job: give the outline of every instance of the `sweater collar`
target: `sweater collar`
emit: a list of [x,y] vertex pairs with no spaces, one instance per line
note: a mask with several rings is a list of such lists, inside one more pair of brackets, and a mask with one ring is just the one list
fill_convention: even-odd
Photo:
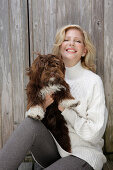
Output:
[[66,79],[67,79],[70,80],[68,79],[73,80],[81,76],[83,68],[81,64],[81,59],[77,64],[72,67],[66,67],[65,78]]

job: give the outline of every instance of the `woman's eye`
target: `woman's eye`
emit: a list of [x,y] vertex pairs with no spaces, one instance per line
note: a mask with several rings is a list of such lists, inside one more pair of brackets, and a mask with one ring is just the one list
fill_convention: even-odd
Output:
[[82,43],[80,42],[82,41],[78,40],[75,42]]
[[68,39],[64,39],[64,41],[70,41]]

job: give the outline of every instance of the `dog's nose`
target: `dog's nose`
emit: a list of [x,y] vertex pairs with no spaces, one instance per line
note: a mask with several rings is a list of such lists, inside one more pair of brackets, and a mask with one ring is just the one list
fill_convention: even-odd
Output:
[[53,72],[50,73],[51,76],[55,76],[55,73]]

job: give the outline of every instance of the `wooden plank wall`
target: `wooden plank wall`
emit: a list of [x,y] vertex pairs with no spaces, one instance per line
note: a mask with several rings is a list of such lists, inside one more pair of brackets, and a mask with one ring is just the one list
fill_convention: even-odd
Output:
[[113,37],[112,39],[113,33],[113,9],[112,11],[113,5],[113,1],[111,0],[106,0],[104,6],[104,82],[106,98],[107,106],[109,113],[109,117],[106,131],[105,135],[106,139],[105,143],[106,145],[106,151],[110,153],[111,152],[112,152],[111,157],[112,161],[113,159]]
[[14,128],[24,119],[25,105],[26,102],[25,97],[25,87],[26,81],[25,72],[25,68],[28,67],[29,62],[28,45],[28,28],[27,5],[27,1],[15,0],[7,1],[9,0],[1,0],[0,11],[0,65],[0,146],[4,145],[4,144],[11,134]]
[[[6,141],[13,131],[24,118],[24,114],[26,109],[26,101],[25,88],[28,80],[25,75],[25,68],[29,66],[37,55],[33,55],[33,51],[37,51],[43,53],[50,53],[53,45],[54,41],[55,34],[58,28],[68,24],[78,24],[82,26],[86,31],[88,31],[97,50],[97,58],[96,62],[97,68],[97,72],[101,77],[104,83],[106,99],[106,102],[109,114],[109,119],[105,135],[105,152],[112,155],[113,151],[113,47],[113,38],[112,40],[113,32],[113,0],[84,0],[86,1],[80,0],[23,0],[10,0],[12,1],[5,0],[1,0],[0,7],[0,147],[2,147]],[[113,160],[112,156],[109,158]]]
[[13,130],[13,116],[12,109],[13,111],[12,104],[12,88],[11,71],[11,66],[10,68],[11,63],[10,42],[9,24],[8,22],[9,18],[8,9],[8,1],[5,0],[3,3],[3,1],[1,2],[0,19],[0,56],[0,100],[1,98],[0,107],[0,138],[0,145],[1,147],[3,142],[4,144],[4,142],[12,132]]

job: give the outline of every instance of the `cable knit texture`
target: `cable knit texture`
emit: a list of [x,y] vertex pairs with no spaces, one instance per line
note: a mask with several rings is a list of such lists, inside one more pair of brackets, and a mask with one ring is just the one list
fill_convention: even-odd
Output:
[[[65,108],[65,109],[62,113],[62,114],[65,118],[67,121],[67,125],[69,129],[69,133],[71,141],[72,151],[71,155],[74,155],[84,160],[90,164],[95,170],[101,170],[103,165],[106,161],[106,159],[102,151],[103,143],[104,145],[103,134],[104,134],[107,121],[108,114],[107,111],[105,104],[105,99],[103,85],[102,81],[100,77],[94,73],[90,71],[85,69],[81,66],[81,62],[78,62],[75,66],[71,67],[66,67],[66,73],[65,78],[66,82],[70,85],[72,95],[75,97],[76,101],[80,101],[80,103],[76,108],[76,110],[72,110],[69,108]],[[71,154],[67,152],[62,149],[56,141],[56,143],[61,157],[65,157]]]

